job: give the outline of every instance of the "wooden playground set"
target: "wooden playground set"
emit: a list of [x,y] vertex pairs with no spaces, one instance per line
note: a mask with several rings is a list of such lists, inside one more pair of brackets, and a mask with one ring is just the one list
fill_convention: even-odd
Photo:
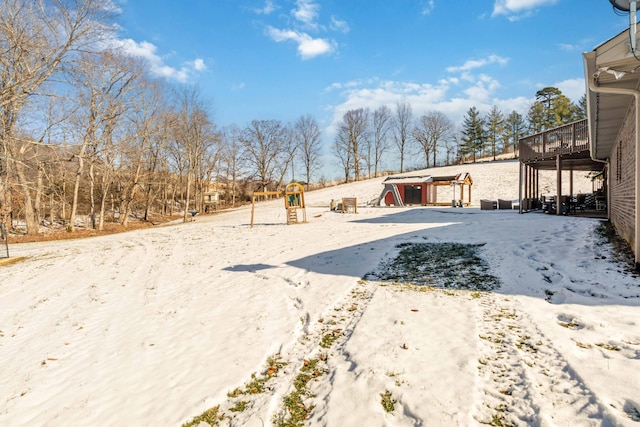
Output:
[[285,208],[287,212],[287,224],[291,224],[306,223],[306,211],[304,197],[304,187],[300,184],[296,182],[292,182],[286,186],[284,191],[274,191],[254,192],[252,198],[251,219],[250,226],[253,228],[256,197],[279,196],[283,196]]
[[[292,182],[286,186],[284,191],[272,191],[254,192],[252,196],[251,216],[250,227],[253,227],[254,222],[255,204],[257,197],[282,196],[284,200],[284,204],[286,211],[287,224],[293,224],[306,223],[306,209],[304,197],[304,187],[300,184],[296,182]],[[330,211],[339,211],[345,213],[357,213],[357,198],[353,197],[342,198],[342,203],[334,205],[334,200],[331,201]]]

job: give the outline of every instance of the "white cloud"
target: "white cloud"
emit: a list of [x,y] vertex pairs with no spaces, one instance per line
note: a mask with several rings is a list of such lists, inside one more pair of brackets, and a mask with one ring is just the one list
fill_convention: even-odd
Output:
[[272,13],[279,8],[270,0],[267,0],[262,8],[258,8],[254,9],[254,12],[258,14],[268,15]]
[[[410,103],[415,117],[419,117],[429,111],[438,111],[443,113],[455,124],[460,124],[469,108],[476,107],[482,114],[486,114],[495,105],[507,114],[515,110],[522,114],[526,113],[532,100],[524,97],[505,99],[497,99],[496,93],[500,86],[500,82],[486,74],[474,75],[465,72],[464,78],[454,77],[440,80],[434,84],[371,79],[367,81],[357,80],[344,83],[334,83],[326,90],[341,90],[343,101],[333,107],[332,112],[332,120],[325,130],[326,134],[332,138],[336,133],[337,125],[348,110],[360,108],[367,108],[374,110],[382,105],[386,105],[393,110],[397,102],[401,101]],[[566,82],[568,88],[574,82]]]
[[347,22],[338,19],[334,16],[331,16],[331,20],[330,27],[333,31],[337,31],[347,34],[350,30],[350,28]]
[[194,70],[199,71],[203,71],[207,69],[203,59],[199,58],[198,58],[191,62],[191,63]]
[[469,60],[461,66],[453,67],[455,66],[448,67],[446,70],[449,72],[462,72],[471,70],[477,68],[483,67],[487,65],[496,63],[500,65],[505,65],[508,61],[508,59],[497,55],[490,55],[489,57],[477,60]]
[[335,49],[335,44],[333,41],[320,38],[313,38],[305,33],[292,30],[280,30],[272,27],[268,27],[268,33],[273,40],[277,42],[292,41],[298,44],[298,52],[302,59],[310,59],[320,55],[332,53]]
[[330,92],[335,90],[352,89],[367,84],[371,85],[373,84],[377,84],[381,81],[376,78],[372,78],[367,80],[354,80],[342,83],[343,82],[335,82],[326,88],[325,87],[325,92]]
[[562,94],[569,98],[573,103],[578,103],[581,97],[585,95],[586,91],[586,86],[584,78],[577,78],[573,79],[570,79],[555,83],[553,86],[561,90]]
[[558,45],[562,51],[575,51],[579,49],[580,49],[580,47],[576,45],[564,43],[559,43]]
[[422,8],[421,14],[424,15],[429,15],[433,10],[435,6],[434,1],[435,0],[429,0],[425,2],[424,1]]
[[510,20],[517,20],[524,16],[526,16],[535,9],[542,6],[555,4],[558,0],[495,0],[492,16],[504,15],[508,16]]
[[311,0],[297,0],[296,2],[297,8],[291,12],[294,17],[298,20],[309,26],[314,27],[316,26],[315,21],[318,15],[319,5],[315,3]]
[[139,43],[131,39],[123,39],[112,42],[117,46],[123,49],[124,52],[132,56],[142,58],[149,64],[151,73],[156,76],[178,81],[183,83],[188,81],[196,72],[206,70],[206,65],[203,59],[199,58],[186,62],[182,67],[177,68],[167,65],[164,60],[157,52],[157,46],[145,41]]

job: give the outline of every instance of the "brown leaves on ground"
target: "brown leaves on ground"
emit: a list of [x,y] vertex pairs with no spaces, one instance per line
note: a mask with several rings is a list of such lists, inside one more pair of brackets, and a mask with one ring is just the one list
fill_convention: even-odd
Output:
[[72,232],[67,231],[64,227],[49,229],[41,228],[46,231],[33,235],[21,235],[9,234],[9,244],[37,242],[52,241],[83,238],[120,233],[145,228],[149,228],[154,226],[182,218],[182,216],[175,216],[171,217],[161,217],[153,218],[149,221],[137,220],[131,220],[126,227],[119,223],[105,223],[103,230],[92,229],[88,228],[77,228]]

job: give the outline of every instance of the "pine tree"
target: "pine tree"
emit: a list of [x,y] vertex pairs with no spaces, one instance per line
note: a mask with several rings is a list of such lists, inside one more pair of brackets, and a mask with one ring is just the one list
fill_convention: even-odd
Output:
[[484,147],[486,138],[483,119],[480,117],[480,113],[475,106],[469,109],[465,115],[462,128],[462,139],[463,143],[461,147],[461,153],[463,157],[471,155],[474,163],[476,160],[476,154],[481,152]]
[[518,143],[519,139],[524,136],[525,130],[525,123],[522,115],[514,110],[507,118],[505,122],[504,133],[504,140],[503,152],[513,151],[517,157]]
[[487,127],[486,129],[487,141],[491,149],[491,154],[494,160],[496,160],[496,153],[498,141],[500,140],[504,131],[504,117],[501,111],[494,105],[491,110],[486,116],[485,120]]

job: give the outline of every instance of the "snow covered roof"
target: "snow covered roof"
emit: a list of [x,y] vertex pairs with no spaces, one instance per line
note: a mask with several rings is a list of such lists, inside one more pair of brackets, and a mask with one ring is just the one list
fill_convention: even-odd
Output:
[[472,183],[469,173],[464,172],[456,175],[438,176],[425,175],[403,176],[394,176],[386,178],[382,183],[385,185],[390,184],[415,184],[431,182],[451,182],[464,183],[468,181],[468,183]]
[[414,176],[394,177],[390,177],[386,178],[383,182],[384,185],[391,184],[409,184],[420,183],[433,182],[433,177],[428,175],[424,176]]

